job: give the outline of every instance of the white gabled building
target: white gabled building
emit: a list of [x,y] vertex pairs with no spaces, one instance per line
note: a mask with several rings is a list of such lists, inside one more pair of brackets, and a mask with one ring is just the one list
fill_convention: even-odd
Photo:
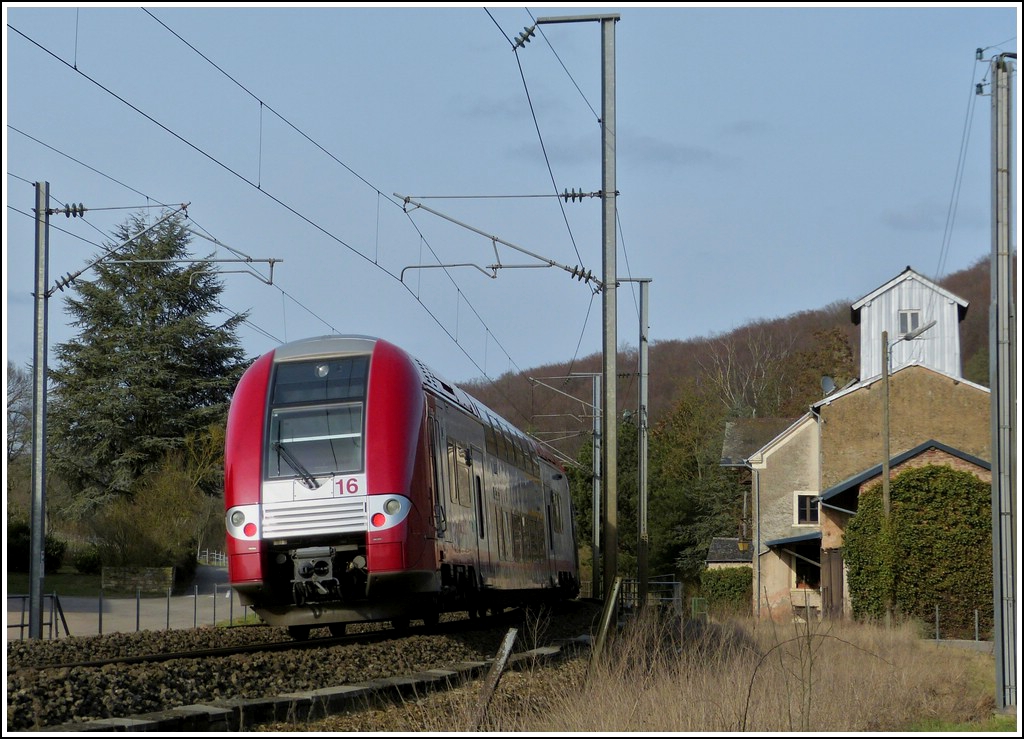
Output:
[[[914,363],[930,367],[953,377],[962,377],[959,325],[967,312],[968,303],[914,271],[909,265],[902,273],[851,305],[852,322],[860,327],[860,379],[864,381],[881,375],[882,334],[886,331],[890,350],[890,370]],[[897,341],[903,336],[932,322],[937,322],[911,341]]]

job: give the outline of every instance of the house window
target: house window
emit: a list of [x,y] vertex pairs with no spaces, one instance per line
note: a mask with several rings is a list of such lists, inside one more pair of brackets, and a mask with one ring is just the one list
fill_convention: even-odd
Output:
[[903,310],[899,312],[899,334],[902,336],[915,330],[919,327],[921,318],[920,311],[916,310]]
[[795,497],[796,512],[795,519],[797,525],[817,525],[819,522],[819,511],[816,493],[797,493]]

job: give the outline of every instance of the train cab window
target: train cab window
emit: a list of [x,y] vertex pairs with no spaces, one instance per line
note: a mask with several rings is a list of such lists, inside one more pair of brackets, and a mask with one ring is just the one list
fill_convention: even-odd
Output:
[[273,409],[271,413],[267,471],[269,479],[276,478],[327,474],[359,471],[362,467],[362,403],[306,408]]
[[266,477],[272,479],[318,476],[361,471],[363,464],[363,411],[366,391],[369,357],[364,355],[280,363],[275,367],[268,424],[269,436],[266,451]]
[[286,362],[276,365],[271,402],[273,406],[359,400],[365,399],[369,356],[357,356],[309,361]]

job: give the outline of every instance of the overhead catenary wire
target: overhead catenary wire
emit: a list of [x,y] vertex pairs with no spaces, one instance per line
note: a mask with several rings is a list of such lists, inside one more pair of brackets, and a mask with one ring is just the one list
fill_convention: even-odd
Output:
[[[307,217],[296,209],[285,203],[278,197],[271,193],[267,192],[258,180],[255,182],[239,173],[236,169],[228,166],[218,158],[172,130],[102,84],[97,80],[78,69],[76,56],[75,63],[72,67],[74,71],[107,93],[120,101],[173,136],[192,148],[227,171],[256,189],[277,203],[322,232],[334,241],[374,264],[379,269],[393,278],[398,279],[395,274],[385,269],[379,265],[374,257],[369,257],[364,253],[311,219]],[[336,162],[377,192],[378,198],[390,199],[360,175],[354,171],[343,162],[318,144],[292,124],[264,101],[253,95],[254,99],[258,100],[260,105],[284,120],[288,125],[312,143]],[[486,378],[490,379],[486,369],[486,360],[483,368],[469,353],[465,345],[461,343],[457,335],[453,336],[437,315],[436,316],[420,296],[414,294],[414,297],[431,317],[453,340],[460,349],[481,372]],[[488,343],[492,340],[506,355],[512,364],[517,367],[506,349],[496,337],[493,331],[486,323],[477,310],[473,307],[473,313],[484,328]],[[240,87],[251,95],[253,94],[240,83],[218,67],[207,57],[196,50],[193,45],[187,45],[202,56],[206,61],[214,66]],[[20,32],[16,29],[12,29],[62,63],[68,64],[57,56]],[[449,278],[455,284],[460,300],[468,303],[466,296],[458,287],[450,274]],[[151,17],[170,31],[165,24],[148,11],[144,11]],[[172,33],[184,42],[177,33]],[[433,247],[429,250],[434,253]],[[414,293],[407,287],[411,294]],[[291,295],[288,299],[294,299]],[[425,242],[429,246],[429,242]]]
[[[72,67],[73,71],[159,127],[242,181],[255,188],[259,192],[338,243],[370,263],[389,276],[400,282],[397,276],[375,262],[366,255],[307,216],[286,203],[266,189],[260,186],[197,145],[188,140],[143,111],[95,79],[76,68]],[[481,373],[484,377],[488,377],[487,373],[454,336],[420,298],[416,297],[417,302],[446,333]],[[21,31],[8,25],[9,28],[60,63],[70,67],[66,61]],[[317,144],[317,146],[334,160],[351,171],[346,165]],[[358,174],[352,173],[380,194],[379,188],[374,187]],[[486,328],[478,311],[474,309],[474,313]]]

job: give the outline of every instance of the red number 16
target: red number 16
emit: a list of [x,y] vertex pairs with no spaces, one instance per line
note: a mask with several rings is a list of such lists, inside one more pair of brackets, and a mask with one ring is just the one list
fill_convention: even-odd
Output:
[[338,480],[339,493],[344,494],[355,494],[359,492],[359,482],[357,478],[350,478],[346,479]]

